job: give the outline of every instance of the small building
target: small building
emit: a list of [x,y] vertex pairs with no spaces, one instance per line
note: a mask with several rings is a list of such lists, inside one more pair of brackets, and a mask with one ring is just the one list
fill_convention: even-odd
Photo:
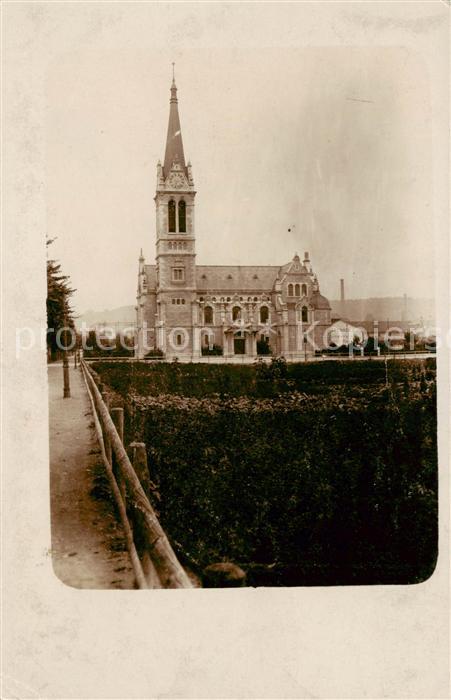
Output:
[[332,323],[327,332],[328,347],[340,347],[344,345],[348,346],[351,344],[361,344],[365,339],[366,334],[364,329],[360,326],[344,318],[333,318]]
[[361,328],[365,331],[368,337],[372,337],[378,340],[379,345],[384,343],[392,350],[404,350],[406,334],[410,329],[410,325],[408,322],[397,320],[392,321],[388,320],[384,321],[373,320],[371,321],[364,321],[360,323]]

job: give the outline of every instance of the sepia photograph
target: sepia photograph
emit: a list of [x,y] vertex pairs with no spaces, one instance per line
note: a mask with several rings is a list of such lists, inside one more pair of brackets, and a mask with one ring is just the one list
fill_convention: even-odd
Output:
[[[189,53],[168,64],[150,53],[120,63],[78,65],[78,78],[64,102],[53,100],[74,70],[70,56],[50,73],[47,147],[51,187],[48,240],[48,331],[52,552],[55,574],[70,586],[110,588],[277,586],[315,586],[419,583],[433,574],[437,553],[436,337],[432,224],[429,219],[432,167],[427,75],[416,57],[403,49],[351,49],[341,49]],[[71,208],[77,215],[63,225]]]
[[2,697],[62,700],[185,698],[445,698],[449,696],[449,270],[449,4],[440,0],[421,2],[200,2],[7,0],[2,6],[3,318],[2,379],[2,582],[4,615]]

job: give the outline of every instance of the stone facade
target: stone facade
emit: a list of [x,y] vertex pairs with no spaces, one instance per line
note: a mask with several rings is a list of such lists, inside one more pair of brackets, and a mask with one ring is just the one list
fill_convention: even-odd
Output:
[[272,353],[294,359],[324,347],[330,320],[330,303],[320,293],[318,280],[312,269],[308,252],[302,261],[296,253],[290,262],[280,266],[196,266],[194,208],[196,195],[191,164],[185,164],[177,101],[177,88],[172,81],[169,123],[164,164],[157,164],[156,213],[156,264],[148,265],[140,254],[137,299],[137,357],[142,358],[152,349],[159,348],[167,358],[198,359],[210,347],[222,348],[223,355],[230,358],[236,355],[254,357],[269,347]]

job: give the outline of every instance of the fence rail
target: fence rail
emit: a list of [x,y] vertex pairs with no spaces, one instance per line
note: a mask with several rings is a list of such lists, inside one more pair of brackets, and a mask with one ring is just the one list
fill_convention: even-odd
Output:
[[[165,358],[139,358],[125,356],[121,357],[111,357],[99,355],[98,357],[88,357],[84,358],[87,364],[98,362],[118,363],[161,364],[172,362],[176,359],[180,363],[213,364],[252,364],[258,361],[268,363],[276,356],[260,355],[214,356],[181,355],[176,358],[171,357]],[[307,354],[307,358],[304,353],[298,354],[291,353],[283,356],[287,363],[345,361],[370,361],[426,359],[430,357],[436,357],[436,353],[431,351],[417,350],[413,351],[405,350],[363,356],[359,353],[324,354],[318,355]]]
[[123,527],[126,541],[138,588],[192,588],[193,584],[178,560],[148,498],[136,471],[140,474],[141,480],[145,483],[147,467],[144,443],[133,443],[129,446],[133,454],[133,466],[123,443],[123,409],[109,409],[108,394],[101,395],[86,361],[82,360],[81,365],[82,370],[93,409],[94,419],[101,449],[102,456]]

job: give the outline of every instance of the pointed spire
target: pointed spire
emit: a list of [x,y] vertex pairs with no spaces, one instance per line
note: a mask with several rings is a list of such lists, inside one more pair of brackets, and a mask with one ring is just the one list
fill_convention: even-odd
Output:
[[144,273],[144,262],[145,260],[143,254],[142,247],[141,249],[139,259],[139,270],[138,289],[138,293],[140,290],[140,281],[141,277]]
[[177,89],[175,81],[175,64],[173,61],[172,65],[173,69],[172,77],[171,92],[171,97],[170,102],[173,103],[173,102],[177,103]]
[[173,62],[173,76],[171,88],[170,109],[164,164],[164,176],[167,177],[173,163],[176,162],[186,171],[184,154],[179,115],[178,110],[177,89],[175,81],[174,64]]

